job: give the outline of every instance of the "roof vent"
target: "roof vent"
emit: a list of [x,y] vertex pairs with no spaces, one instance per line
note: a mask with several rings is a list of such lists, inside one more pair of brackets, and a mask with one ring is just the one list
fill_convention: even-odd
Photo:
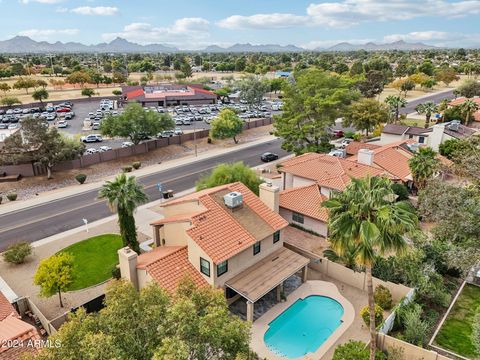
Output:
[[232,209],[242,205],[243,201],[243,195],[239,192],[231,192],[223,196],[224,202],[226,206]]
[[459,120],[452,120],[448,126],[448,129],[452,131],[457,131],[459,130],[460,122]]

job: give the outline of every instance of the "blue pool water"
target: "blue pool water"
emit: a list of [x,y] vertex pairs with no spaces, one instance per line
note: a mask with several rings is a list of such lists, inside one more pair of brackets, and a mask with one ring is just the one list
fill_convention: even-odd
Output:
[[343,307],[336,300],[323,296],[312,295],[303,299],[299,299],[269,324],[269,328],[264,337],[264,342],[270,350],[278,355],[290,358],[296,358],[305,355],[310,352],[315,352],[323,343],[341,324],[341,319],[344,313]]

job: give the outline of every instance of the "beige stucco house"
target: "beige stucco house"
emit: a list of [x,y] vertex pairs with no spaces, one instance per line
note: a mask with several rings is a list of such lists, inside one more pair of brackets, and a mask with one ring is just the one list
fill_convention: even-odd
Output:
[[242,183],[233,183],[200,191],[165,203],[162,207],[164,218],[152,223],[155,245],[152,251],[139,255],[128,248],[119,249],[119,255],[121,276],[129,280],[139,289],[154,281],[169,291],[174,291],[179,281],[187,274],[199,287],[208,285],[224,289],[229,304],[243,297],[247,302],[247,319],[253,321],[254,303],[276,287],[278,299],[282,290],[283,281],[301,270],[303,280],[306,280],[308,259],[284,247],[282,233],[288,222],[279,215],[279,188],[268,184],[261,184],[259,198]]

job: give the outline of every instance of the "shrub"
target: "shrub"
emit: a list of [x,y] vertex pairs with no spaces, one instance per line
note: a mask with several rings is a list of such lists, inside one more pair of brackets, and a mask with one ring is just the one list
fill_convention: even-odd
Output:
[[398,183],[393,183],[391,186],[392,191],[398,196],[397,199],[397,201],[403,201],[408,200],[409,196],[408,190],[406,186],[402,184]]
[[473,319],[472,328],[471,341],[475,348],[478,354],[480,354],[480,307],[478,307],[476,311],[475,315]]
[[355,133],[352,137],[352,139],[356,141],[360,141],[362,137],[362,135],[358,133]]
[[347,138],[352,138],[353,140],[353,136],[355,135],[355,132],[353,131],[345,131],[344,133],[344,137]]
[[112,277],[117,280],[121,278],[121,275],[120,268],[116,266],[115,265],[112,269]]
[[207,143],[210,144],[212,143],[212,140],[209,136],[207,139]]
[[137,170],[138,169],[141,167],[141,162],[137,161],[135,162],[133,162],[132,165],[133,169]]
[[429,331],[429,325],[426,321],[422,320],[422,308],[418,303],[406,310],[403,315],[404,337],[405,341],[418,346],[422,346],[426,343],[427,335]]
[[132,171],[132,166],[124,166],[123,168],[122,166],[122,170],[124,173],[128,173]]
[[86,182],[87,175],[86,175],[82,173],[75,175],[75,180],[80,184],[84,184],[85,180]]
[[122,91],[117,89],[112,91],[113,95],[119,96],[122,95]]
[[8,247],[8,249],[3,253],[3,257],[6,262],[17,264],[21,264],[24,263],[26,257],[32,253],[32,248],[30,244],[25,242],[19,242]]
[[379,305],[382,308],[388,310],[392,308],[392,297],[391,293],[388,288],[387,288],[382,285],[378,285],[375,289],[374,293],[374,297],[375,303]]
[[[381,324],[383,320],[383,311],[382,307],[377,304],[375,304],[375,325],[377,326]],[[361,310],[360,314],[364,321],[367,326],[370,326],[370,320],[369,307],[368,305],[361,309]]]
[[7,194],[7,199],[10,201],[15,201],[17,198],[17,194],[16,192],[12,192]]
[[[335,350],[332,360],[369,360],[369,348],[365,342],[359,341],[350,340],[345,343],[338,346]],[[380,351],[378,349],[375,355],[375,360],[385,360],[385,355]]]

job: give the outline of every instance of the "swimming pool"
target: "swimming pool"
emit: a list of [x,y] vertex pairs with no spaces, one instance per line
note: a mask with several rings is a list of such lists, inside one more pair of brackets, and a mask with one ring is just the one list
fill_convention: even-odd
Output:
[[298,300],[271,322],[269,324],[269,328],[264,336],[264,341],[270,351],[280,356],[288,358],[295,358],[303,356],[311,352],[315,352],[325,341],[342,323],[341,319],[344,313],[344,309],[340,303],[333,299],[328,297],[316,295],[312,295]]

